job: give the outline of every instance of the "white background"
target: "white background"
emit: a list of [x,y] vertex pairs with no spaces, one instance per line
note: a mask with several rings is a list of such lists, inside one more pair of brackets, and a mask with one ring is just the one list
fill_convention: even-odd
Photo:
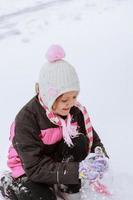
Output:
[[[15,116],[22,106],[35,94],[34,89],[34,85],[37,80],[39,71],[42,65],[45,61],[45,53],[48,47],[52,44],[60,44],[65,49],[66,55],[66,60],[75,66],[79,76],[81,85],[81,92],[79,98],[80,102],[88,108],[92,123],[102,140],[110,157],[111,162],[111,166],[115,175],[126,184],[124,188],[125,192],[125,196],[122,200],[131,200],[133,196],[129,188],[133,182],[133,161],[132,156],[133,132],[132,128],[133,114],[133,58],[133,0],[65,0],[49,1],[42,0],[38,1],[32,0],[0,0],[0,92],[1,90],[0,102],[0,170],[7,169],[6,165],[10,124],[14,120]],[[121,199],[119,194],[116,200]]]

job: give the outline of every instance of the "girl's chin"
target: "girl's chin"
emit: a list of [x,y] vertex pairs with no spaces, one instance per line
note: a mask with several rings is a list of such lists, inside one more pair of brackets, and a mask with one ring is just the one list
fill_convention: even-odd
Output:
[[71,109],[67,110],[63,110],[61,111],[61,115],[65,116],[69,114],[70,110]]
[[67,116],[69,114],[70,110],[64,111],[66,110],[62,110],[59,112],[55,112],[55,114],[62,116]]

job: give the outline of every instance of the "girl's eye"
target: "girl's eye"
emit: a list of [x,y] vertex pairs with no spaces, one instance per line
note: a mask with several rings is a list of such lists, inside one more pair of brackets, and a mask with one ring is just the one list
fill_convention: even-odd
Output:
[[66,100],[62,100],[63,103],[66,103],[68,101]]
[[[62,100],[63,103],[65,103],[69,100],[65,99],[67,100]],[[73,99],[76,99],[77,97],[78,96],[74,96]]]

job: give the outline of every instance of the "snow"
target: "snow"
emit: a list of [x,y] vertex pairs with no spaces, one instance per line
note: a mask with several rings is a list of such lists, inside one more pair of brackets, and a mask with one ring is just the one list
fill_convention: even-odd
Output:
[[[0,146],[1,151],[0,158],[0,170],[7,169],[6,164],[6,157],[9,144],[9,127],[16,114],[25,103],[35,94],[34,89],[34,85],[37,80],[39,71],[41,66],[45,61],[45,53],[47,49],[51,44],[56,43],[62,45],[66,52],[66,59],[75,66],[78,72],[81,83],[81,91],[79,99],[81,103],[87,106],[93,125],[100,136],[105,146],[110,157],[111,167],[109,187],[112,188],[114,195],[112,200],[128,200],[133,199],[133,193],[132,189],[133,181],[133,162],[131,154],[132,152],[132,141],[133,137],[132,132],[133,106],[132,107],[133,97],[132,89],[133,83],[133,71],[132,67],[133,63],[132,55],[133,49],[133,15],[132,11],[133,5],[133,0],[74,0],[46,0],[11,0],[0,0],[0,53],[1,57],[0,62],[0,89],[1,93],[0,106],[1,113],[0,118],[1,123]],[[102,197],[95,197],[97,200]]]

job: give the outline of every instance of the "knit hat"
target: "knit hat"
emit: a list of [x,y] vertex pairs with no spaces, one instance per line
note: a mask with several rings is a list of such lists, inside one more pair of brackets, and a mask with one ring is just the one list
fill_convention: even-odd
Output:
[[73,66],[63,59],[65,57],[65,53],[61,46],[57,45],[52,45],[48,50],[46,54],[46,59],[47,57],[48,62],[44,64],[40,71],[38,83],[39,83],[39,93],[43,102],[48,108],[50,111],[52,107],[52,106],[57,98],[61,95],[67,92],[74,91],[78,91],[80,90],[79,81],[77,74]]

